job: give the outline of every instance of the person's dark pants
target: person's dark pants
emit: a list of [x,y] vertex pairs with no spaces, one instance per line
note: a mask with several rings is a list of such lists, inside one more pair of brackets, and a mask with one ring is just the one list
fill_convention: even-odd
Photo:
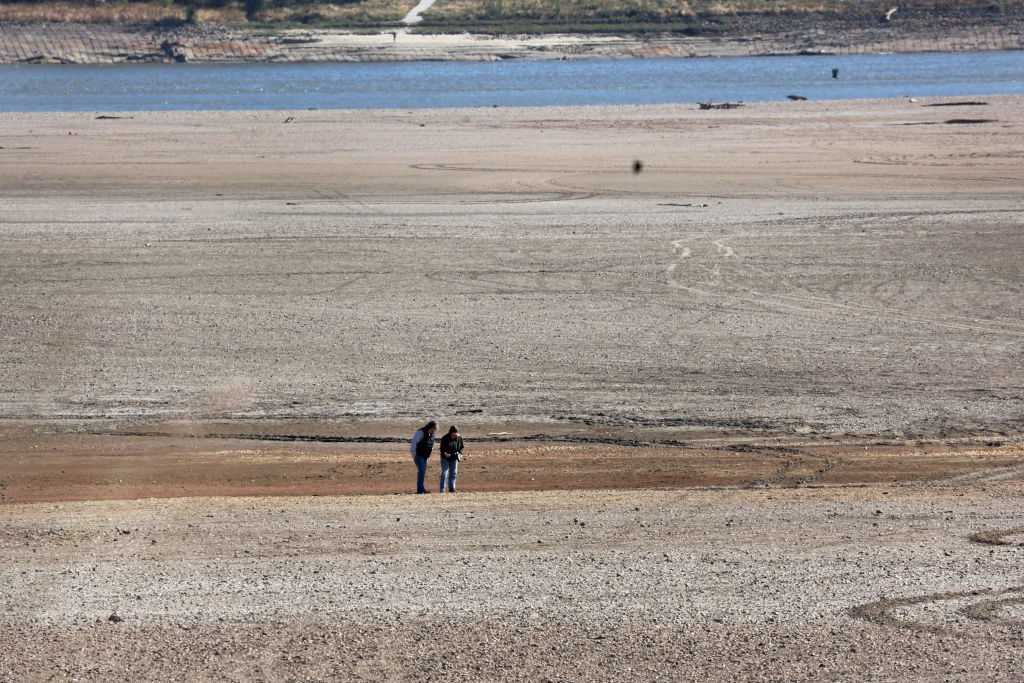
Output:
[[417,455],[415,458],[415,462],[418,470],[417,481],[417,489],[416,493],[427,493],[424,483],[427,465],[427,458],[422,456]]

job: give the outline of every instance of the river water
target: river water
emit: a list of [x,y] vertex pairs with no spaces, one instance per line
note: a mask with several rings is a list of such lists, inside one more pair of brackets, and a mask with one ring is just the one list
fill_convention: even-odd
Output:
[[834,99],[1024,94],[1024,51],[888,54],[880,55],[627,59],[559,61],[439,62],[292,64],[165,64],[77,65],[0,65],[0,111],[19,112],[44,111],[234,110],[412,108],[634,104],[717,101],[777,101],[793,94],[816,100]]

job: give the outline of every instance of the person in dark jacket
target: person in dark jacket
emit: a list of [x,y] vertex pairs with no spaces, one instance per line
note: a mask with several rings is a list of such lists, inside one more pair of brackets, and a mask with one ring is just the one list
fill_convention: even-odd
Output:
[[456,493],[456,482],[459,461],[461,460],[464,444],[456,426],[452,425],[447,434],[441,438],[440,445],[441,463],[440,492],[444,492],[447,479],[449,492]]
[[415,433],[410,445],[410,451],[417,468],[418,473],[417,480],[417,494],[428,493],[425,487],[424,481],[426,472],[427,460],[431,454],[434,443],[434,434],[436,430],[436,422],[430,421]]

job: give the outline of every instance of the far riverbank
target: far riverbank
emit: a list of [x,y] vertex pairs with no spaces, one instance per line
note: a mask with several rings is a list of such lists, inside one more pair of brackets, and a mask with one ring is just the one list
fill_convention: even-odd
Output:
[[810,54],[854,54],[934,52],[963,52],[1024,49],[1024,12],[992,14],[978,13],[950,19],[921,17],[889,21],[851,21],[838,17],[743,17],[727,35],[691,36],[676,34],[647,34],[635,36],[558,34],[499,36],[476,34],[421,34],[398,28],[374,34],[356,34],[337,30],[291,29],[269,32],[206,24],[165,27],[109,24],[4,24],[0,36],[0,64],[27,63],[72,63],[91,64],[193,62],[209,63],[447,61],[494,61],[506,59],[577,59],[590,58],[756,56]]

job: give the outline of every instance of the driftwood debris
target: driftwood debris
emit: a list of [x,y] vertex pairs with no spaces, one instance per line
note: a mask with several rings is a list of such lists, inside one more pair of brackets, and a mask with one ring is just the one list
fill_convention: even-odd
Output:
[[727,102],[719,103],[713,103],[710,99],[709,101],[698,103],[700,110],[721,109],[727,109],[738,108],[744,106],[742,103]]

